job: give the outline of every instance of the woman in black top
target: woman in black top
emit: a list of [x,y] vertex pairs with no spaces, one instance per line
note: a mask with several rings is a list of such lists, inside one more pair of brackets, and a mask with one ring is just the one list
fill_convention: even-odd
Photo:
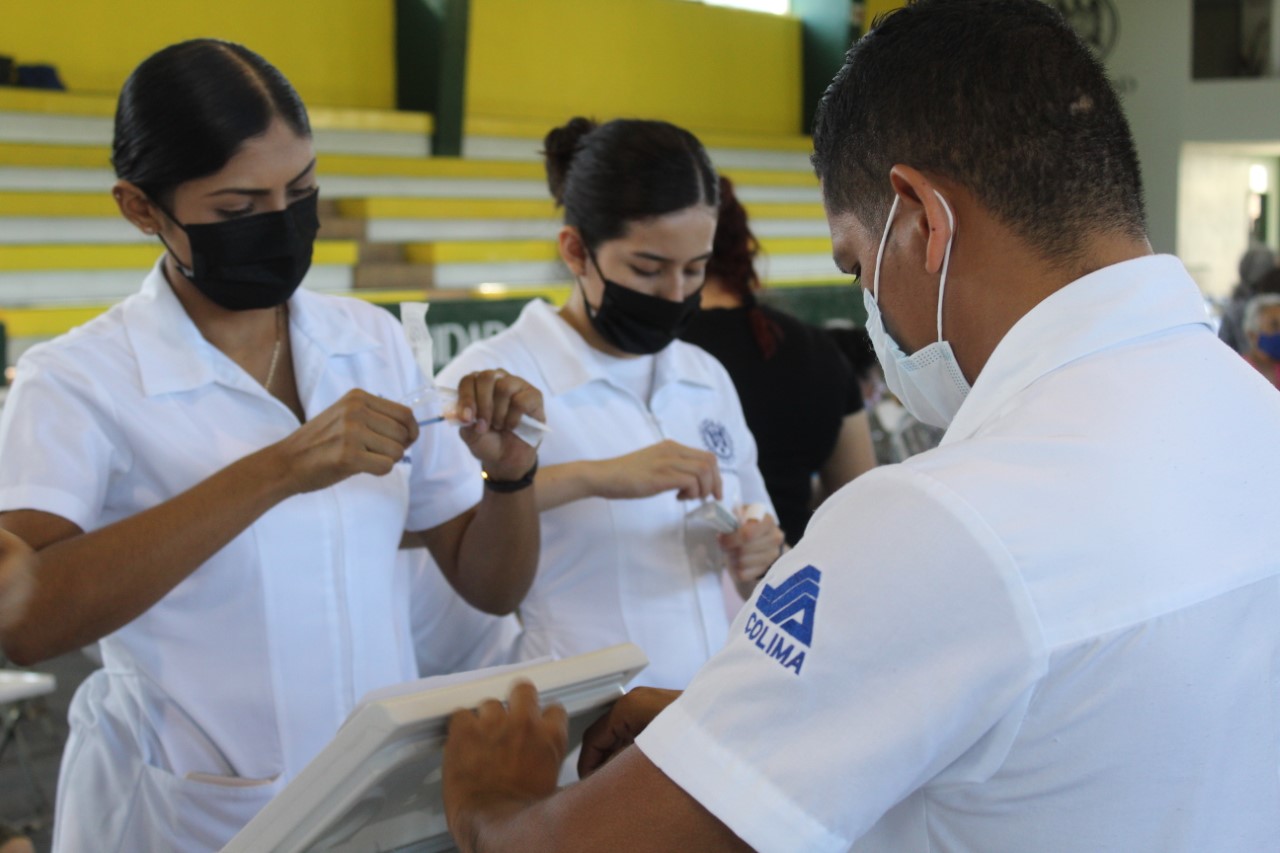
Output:
[[739,394],[746,419],[759,448],[759,466],[789,544],[794,544],[802,535],[814,508],[813,474],[818,475],[824,497],[875,465],[868,420],[854,372],[826,333],[779,310],[757,302],[755,292],[761,285],[752,263],[759,247],[729,179],[721,176],[718,224],[702,297],[702,309],[681,338],[707,350],[725,365]]

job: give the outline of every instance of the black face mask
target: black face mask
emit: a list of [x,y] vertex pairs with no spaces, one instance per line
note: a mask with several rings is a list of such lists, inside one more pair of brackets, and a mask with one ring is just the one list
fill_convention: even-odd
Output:
[[592,254],[591,259],[605,284],[600,307],[593,311],[588,301],[585,306],[592,326],[609,342],[622,351],[632,354],[651,354],[661,351],[684,331],[700,309],[701,287],[682,301],[677,302],[642,293],[612,281],[606,277]]
[[288,301],[310,269],[314,243],[318,232],[317,191],[279,211],[253,215],[222,222],[184,226],[169,216],[188,235],[192,267],[185,266],[165,243],[166,247],[183,275],[190,279],[202,294],[224,309],[237,311],[276,307]]

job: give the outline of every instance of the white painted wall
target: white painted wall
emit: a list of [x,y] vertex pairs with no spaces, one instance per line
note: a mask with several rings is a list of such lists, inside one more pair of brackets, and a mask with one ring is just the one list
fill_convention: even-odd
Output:
[[[1247,162],[1239,185],[1236,160],[1280,155],[1280,79],[1192,81],[1191,76],[1192,0],[1112,0],[1119,14],[1119,38],[1106,64],[1122,95],[1142,162],[1150,235],[1156,250],[1182,255],[1206,291],[1217,294],[1234,282],[1236,265],[1245,245],[1245,234],[1237,227],[1242,194],[1247,192]],[[1280,0],[1272,0],[1273,23],[1280,19]],[[1220,143],[1216,148],[1199,144]]]
[[1252,156],[1232,147],[1215,144],[1189,143],[1183,147],[1179,173],[1179,192],[1177,216],[1177,252],[1205,294],[1222,297],[1226,296],[1237,280],[1239,259],[1248,246],[1249,216],[1249,171],[1255,162],[1267,166],[1273,195],[1276,187],[1275,159]]

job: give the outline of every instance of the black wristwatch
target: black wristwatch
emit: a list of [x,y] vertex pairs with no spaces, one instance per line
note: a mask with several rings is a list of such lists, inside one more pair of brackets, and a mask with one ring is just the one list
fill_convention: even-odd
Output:
[[494,480],[487,472],[481,471],[485,487],[492,491],[500,493],[513,493],[525,489],[533,484],[535,475],[538,469],[538,461],[536,457],[533,465],[521,478],[513,480]]

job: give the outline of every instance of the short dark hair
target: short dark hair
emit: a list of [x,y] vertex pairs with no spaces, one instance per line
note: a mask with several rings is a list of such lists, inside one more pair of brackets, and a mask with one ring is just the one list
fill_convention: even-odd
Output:
[[1098,60],[1059,13],[1040,0],[912,0],[906,7],[877,18],[871,31],[850,48],[844,64],[822,98],[815,120],[812,162],[831,213],[851,212],[869,228],[883,221],[891,202],[890,168],[899,163],[955,181],[972,193],[989,211],[1050,260],[1075,259],[1086,235],[1118,231],[1140,238],[1146,233],[1139,162],[1132,137],[1118,98]]
[[144,60],[126,80],[117,105],[111,161],[118,177],[138,186],[153,199],[166,200],[178,184],[218,172],[233,157],[244,142],[265,132],[274,118],[280,118],[300,136],[311,136],[306,109],[294,88],[278,70],[258,54],[241,45],[214,39],[195,39],[166,47]]
[[699,203],[715,207],[718,203],[717,175],[703,146],[693,134],[668,122],[620,118],[601,125],[582,117],[577,117],[548,133],[544,141],[544,156],[549,188],[558,205],[565,209],[565,223],[578,228],[588,249],[594,249],[601,243],[622,236],[630,223],[679,211]]

